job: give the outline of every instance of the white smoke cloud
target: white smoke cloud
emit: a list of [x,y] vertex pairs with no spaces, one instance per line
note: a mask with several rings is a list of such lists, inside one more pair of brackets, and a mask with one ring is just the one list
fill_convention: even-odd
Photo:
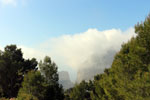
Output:
[[[110,68],[110,63],[112,60],[113,56],[115,52],[119,51],[120,47],[123,42],[127,42],[132,36],[135,36],[134,29],[132,28],[127,29],[129,30],[123,31],[122,31],[118,29],[114,29],[102,31],[100,31],[96,29],[89,29],[85,32],[77,34],[71,35],[64,35],[59,37],[53,38],[50,39],[41,44],[38,49],[28,48],[23,46],[20,48],[22,48],[25,55],[25,57],[35,57],[39,59],[43,59],[44,56],[47,55],[53,58],[51,59],[54,60],[61,70],[65,70],[69,69],[68,71],[73,70],[78,71],[79,74],[85,70],[88,72],[89,69],[90,71],[92,67],[94,69],[92,70],[99,69],[103,69],[109,66]],[[82,79],[84,79],[84,72],[83,75],[77,75]],[[108,54],[109,52],[111,56],[111,59],[109,59],[110,57],[104,57],[108,55],[109,56]],[[92,76],[95,71],[94,71],[91,74]],[[95,74],[98,73],[97,71]],[[89,77],[91,77],[90,74]],[[98,65],[100,66],[95,66]],[[101,68],[96,68],[99,67]],[[70,72],[71,73],[74,71]]]
[[[99,72],[99,70],[103,69],[107,67],[110,67],[110,63],[113,59],[115,52],[119,51],[120,47],[123,42],[127,42],[132,36],[136,36],[133,28],[130,28],[125,31],[121,31],[120,29],[114,29],[102,31],[100,31],[96,29],[89,29],[85,32],[72,35],[64,35],[59,37],[53,38],[51,38],[43,43],[41,43],[38,47],[34,48],[30,48],[26,46],[18,46],[23,49],[22,50],[25,58],[32,58],[34,57],[38,59],[38,61],[43,59],[45,55],[47,55],[51,57],[53,61],[55,61],[58,66],[60,70],[64,70],[68,71],[71,76],[71,80],[75,80],[77,72],[78,72],[78,78],[81,80],[85,78],[83,77],[91,72],[92,77],[94,75]],[[85,77],[88,79],[91,76],[90,75]],[[87,72],[84,74],[83,70]]]
[[66,65],[71,67],[76,70],[80,69],[82,67],[87,67],[85,66],[81,66],[83,63],[89,59],[94,55],[103,56],[107,54],[108,50],[113,50],[117,51],[120,49],[121,45],[123,42],[127,42],[131,37],[135,35],[134,30],[135,29],[131,28],[129,30],[123,31],[116,29],[107,30],[103,31],[99,31],[96,29],[88,29],[86,32],[73,35],[65,35],[55,38],[53,38],[46,42],[42,44],[42,48],[49,51],[49,52],[54,59],[60,63],[65,63],[62,65]]
[[0,46],[0,50],[3,51],[4,48]]
[[40,49],[33,48],[25,46],[18,46],[18,48],[21,48],[23,53],[23,57],[27,59],[29,59],[33,58],[33,57],[37,59],[38,61],[43,60],[43,59],[46,55],[46,53],[42,51],[40,51]]

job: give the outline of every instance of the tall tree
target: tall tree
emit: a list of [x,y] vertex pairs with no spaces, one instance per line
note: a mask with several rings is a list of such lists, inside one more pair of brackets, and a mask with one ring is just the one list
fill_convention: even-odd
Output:
[[39,69],[42,74],[42,76],[43,74],[49,84],[54,84],[58,83],[59,78],[58,75],[57,69],[58,69],[57,65],[53,62],[52,62],[50,57],[47,56],[45,57],[43,63],[41,60],[39,64]]
[[38,98],[40,100],[46,100],[44,99],[45,97],[46,90],[48,86],[48,83],[47,85],[44,77],[43,77],[39,71],[32,71],[30,72],[29,72],[25,75],[24,80],[22,83],[22,89],[21,87],[18,94],[18,98],[17,96],[18,100],[20,97],[21,99],[26,97],[29,96],[33,96],[31,97]]
[[62,86],[60,85],[58,81],[59,79],[57,69],[58,69],[57,65],[53,62],[52,62],[50,57],[47,56],[45,57],[43,63],[41,60],[39,64],[39,69],[41,73],[45,78],[46,79],[46,83],[48,84],[47,90],[45,98],[45,100],[50,100],[48,99],[53,100],[62,100],[64,99],[64,95]]
[[71,100],[91,100],[90,95],[90,93],[92,90],[91,80],[89,83],[84,81],[83,80],[80,84],[76,84],[71,90],[70,89],[66,95],[66,98],[64,99],[68,100],[66,99]]
[[149,100],[150,98],[150,77],[149,79],[150,73],[150,16],[148,16],[145,21],[135,26],[135,31],[137,35],[136,37],[131,39],[128,43],[122,45],[122,46],[121,50],[117,53],[115,57],[112,65],[110,69],[108,69],[103,73],[105,74],[98,75],[94,81],[95,90],[91,93],[92,100]]
[[23,80],[24,75],[29,71],[34,69],[35,71],[37,64],[36,58],[35,60],[34,58],[30,60],[28,58],[27,60],[23,58],[23,54],[20,48],[19,50],[16,45],[10,45],[5,47],[4,51],[0,51],[0,92],[1,96],[12,98],[10,97],[16,97],[19,89],[21,87],[21,83]]

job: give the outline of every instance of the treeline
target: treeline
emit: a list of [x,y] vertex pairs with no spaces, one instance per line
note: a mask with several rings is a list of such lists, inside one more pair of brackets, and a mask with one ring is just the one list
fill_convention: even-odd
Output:
[[83,81],[79,84],[75,85],[72,89],[70,89],[65,92],[66,98],[65,100],[150,100],[150,14],[145,20],[144,22],[138,23],[135,27],[135,32],[137,36],[132,38],[128,43],[124,43],[122,46],[121,50],[115,55],[111,68],[105,70],[103,74],[100,74],[95,76],[93,81],[91,81],[87,82]]
[[51,61],[50,57],[46,56],[43,61],[41,61],[40,60],[39,65],[35,58],[31,59],[25,59],[24,60],[22,51],[15,46],[17,45],[10,45],[5,47],[4,51],[0,51],[0,95],[1,99],[0,100],[6,100],[12,98],[14,98],[14,100],[64,100],[64,92],[62,87],[58,82],[59,77],[58,79],[57,67],[55,63]]
[[[80,84],[76,84],[74,87],[64,91],[62,87],[58,82],[59,79],[57,71],[57,67],[55,63],[51,61],[50,57],[45,57],[43,61],[37,62],[35,58],[31,59],[24,59],[22,54],[21,49],[17,49],[15,45],[6,46],[4,51],[0,51],[0,92],[1,100],[5,100],[5,98],[16,98],[16,100],[150,100],[150,16],[148,16],[144,22],[138,23],[135,27],[135,31],[137,35],[136,37],[132,37],[131,40],[123,44],[121,49],[115,56],[111,68],[105,69],[104,73],[95,76],[94,79],[87,82],[83,80]],[[38,69],[37,67],[38,64]]]

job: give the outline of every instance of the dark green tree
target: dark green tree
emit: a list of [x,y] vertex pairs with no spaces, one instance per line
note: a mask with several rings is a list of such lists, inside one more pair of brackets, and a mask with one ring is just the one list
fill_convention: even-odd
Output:
[[19,99],[26,98],[28,95],[31,99],[31,97],[34,98],[38,98],[40,100],[44,100],[46,92],[46,90],[48,86],[48,83],[47,85],[44,77],[43,77],[39,71],[32,71],[30,72],[29,72],[25,75],[24,80],[22,84],[22,88],[20,88],[18,95],[17,99],[18,98]]
[[76,84],[71,90],[67,90],[67,94],[66,92],[65,97],[66,95],[65,99],[68,100],[91,100],[90,96],[91,90],[92,92],[92,87],[91,82],[93,81],[88,82],[90,83],[83,81],[79,84]]
[[23,93],[21,94],[15,99],[13,100],[38,100],[38,98],[30,94]]
[[58,81],[59,79],[57,69],[58,69],[57,65],[53,62],[51,61],[50,57],[47,56],[45,57],[43,63],[41,60],[39,64],[39,69],[41,73],[45,78],[46,79],[46,83],[48,84],[47,90],[45,98],[45,100],[63,100],[64,98],[64,94],[62,86],[60,85]]
[[39,64],[39,69],[42,74],[46,79],[48,83],[53,85],[54,84],[58,83],[59,77],[58,76],[57,69],[58,69],[57,65],[53,62],[51,61],[50,57],[47,56],[45,57],[43,63],[41,60]]
[[112,65],[110,69],[105,70],[104,74],[99,75],[95,77],[94,82],[94,87],[95,87],[91,94],[92,100],[149,100],[150,98],[150,77],[149,79],[150,73],[150,16],[148,16],[145,21],[135,26],[135,31],[137,35],[136,37],[131,39],[128,43],[122,45],[122,46],[121,50],[117,53],[115,57]]
[[18,98],[23,98],[21,97],[25,95],[24,94],[30,95],[34,97],[38,98],[38,100],[63,100],[64,98],[64,96],[62,86],[59,85],[58,80],[57,68],[56,64],[51,61],[50,57],[45,56],[47,57],[44,58],[44,62],[41,61],[39,64],[39,71],[33,71],[29,72],[26,76],[25,74],[24,80],[22,84],[22,88],[19,91]]
[[23,58],[23,55],[21,49],[19,49],[15,46],[17,45],[10,45],[5,47],[4,51],[0,51],[0,92],[1,96],[8,97],[6,98],[16,97],[19,89],[21,87],[21,83],[23,80],[24,75],[29,71],[34,69],[35,71],[37,64],[37,63],[36,59],[30,59],[32,60],[27,59],[27,60]]

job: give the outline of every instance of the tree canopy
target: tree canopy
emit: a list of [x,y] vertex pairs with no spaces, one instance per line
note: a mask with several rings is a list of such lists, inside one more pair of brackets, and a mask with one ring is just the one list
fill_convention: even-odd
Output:
[[30,95],[37,98],[39,100],[63,100],[64,98],[63,89],[61,85],[59,85],[58,81],[58,77],[57,68],[56,64],[51,61],[50,57],[47,56],[45,57],[43,62],[41,61],[40,60],[39,67],[39,71],[33,71],[29,72],[25,75],[24,80],[22,84],[22,88],[19,91],[18,98],[23,98],[21,97],[25,94]]
[[64,99],[64,95],[62,85],[60,85],[58,81],[59,81],[58,73],[57,69],[58,69],[57,65],[53,62],[52,62],[50,57],[47,56],[45,57],[43,62],[41,61],[40,60],[39,67],[40,71],[42,75],[43,75],[45,79],[47,84],[48,84],[46,98],[45,100],[50,100],[48,99],[55,100],[62,100]]
[[1,96],[8,97],[16,97],[19,89],[21,87],[21,83],[25,74],[29,71],[31,70],[35,70],[37,65],[37,62],[35,58],[31,59],[32,60],[27,59],[27,60],[23,58],[23,54],[20,48],[19,50],[16,45],[10,45],[5,47],[4,51],[0,51],[0,92]]
[[[95,100],[149,100],[150,98],[150,16],[148,16],[144,22],[140,23],[138,23],[135,27],[135,31],[137,35],[136,37],[132,37],[128,42],[123,44],[121,49],[120,50],[115,56],[111,68],[105,70],[103,74],[96,75],[92,83],[90,93],[90,99]],[[80,93],[79,91],[86,89],[86,86],[84,89],[80,89],[81,84],[80,83],[78,87],[76,86],[71,90],[70,95],[74,95],[74,98],[70,99],[71,100],[76,100],[76,98],[84,97],[82,95],[86,93],[85,92],[81,92],[84,93],[81,95],[77,95]],[[85,97],[80,100],[82,100],[86,99]]]

